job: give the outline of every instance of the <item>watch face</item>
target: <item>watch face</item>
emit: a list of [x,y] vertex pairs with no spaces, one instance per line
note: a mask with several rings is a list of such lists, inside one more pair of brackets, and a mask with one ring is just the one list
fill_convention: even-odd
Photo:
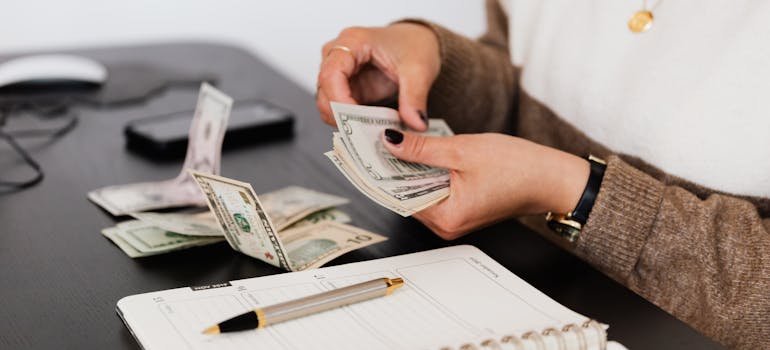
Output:
[[[567,223],[554,220],[548,220],[547,224],[549,228],[570,242],[575,242],[580,233],[581,229],[572,225],[578,222],[571,222]],[[568,221],[567,219],[563,221]]]

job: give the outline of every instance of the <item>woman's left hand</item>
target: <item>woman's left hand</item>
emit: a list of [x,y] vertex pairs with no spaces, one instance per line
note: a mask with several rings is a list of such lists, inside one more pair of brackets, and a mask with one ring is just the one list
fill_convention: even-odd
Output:
[[588,161],[568,153],[540,145],[524,139],[500,134],[473,134],[439,138],[388,130],[383,136],[385,146],[395,157],[408,161],[430,165],[450,170],[450,195],[439,203],[413,215],[443,239],[455,239],[475,229],[515,216],[545,213],[551,211],[558,213],[567,213],[574,209],[586,185],[590,170]]

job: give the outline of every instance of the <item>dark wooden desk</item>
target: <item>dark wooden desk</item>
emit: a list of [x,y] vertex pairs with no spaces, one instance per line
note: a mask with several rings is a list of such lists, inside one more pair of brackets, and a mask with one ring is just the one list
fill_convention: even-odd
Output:
[[[128,121],[150,115],[194,107],[198,89],[171,89],[145,102],[108,109],[80,107],[80,125],[64,138],[48,143],[26,142],[47,173],[40,185],[24,191],[0,195],[0,349],[121,349],[138,348],[136,343],[115,313],[116,301],[126,295],[190,285],[200,285],[283,272],[264,263],[237,253],[222,244],[136,260],[130,259],[98,232],[116,221],[85,198],[88,191],[102,186],[170,178],[178,173],[182,162],[154,163],[125,151],[122,130]],[[454,244],[473,244],[540,290],[566,306],[611,325],[609,336],[632,349],[720,348],[715,343],[516,222],[508,222],[471,234],[455,242],[444,242],[414,220],[402,218],[377,205],[358,193],[321,154],[331,147],[331,128],[321,123],[312,96],[250,54],[232,47],[208,44],[172,44],[77,51],[106,62],[139,62],[216,73],[220,88],[237,100],[259,97],[293,110],[297,118],[294,138],[227,152],[223,155],[223,175],[251,182],[258,193],[294,184],[348,197],[353,203],[343,208],[352,216],[355,225],[389,236],[389,241],[345,255],[331,264],[353,262],[424,250]],[[6,145],[0,145],[0,175],[19,174],[20,163]]]

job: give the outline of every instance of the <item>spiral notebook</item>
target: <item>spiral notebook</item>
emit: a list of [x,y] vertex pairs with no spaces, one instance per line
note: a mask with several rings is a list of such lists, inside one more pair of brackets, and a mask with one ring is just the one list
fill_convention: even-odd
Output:
[[[605,349],[607,326],[570,310],[544,295],[473,246],[464,245],[332,267],[233,281],[216,285],[180,288],[125,297],[117,303],[117,311],[143,349],[467,349]],[[252,309],[379,277],[403,277],[406,285],[391,295],[251,331],[214,335],[203,335],[200,331],[214,323]]]

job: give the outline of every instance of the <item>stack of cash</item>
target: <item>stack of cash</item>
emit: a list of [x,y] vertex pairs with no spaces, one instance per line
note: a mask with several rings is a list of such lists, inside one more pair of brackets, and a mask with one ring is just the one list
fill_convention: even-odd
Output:
[[[381,135],[386,128],[405,130],[401,122],[397,111],[390,108],[353,105],[332,102],[331,105],[339,131],[333,134],[333,150],[325,154],[356,188],[375,202],[401,215],[406,217],[435,204],[449,195],[449,174],[447,170],[397,159],[384,148]],[[430,119],[428,130],[422,134],[432,136],[450,136],[454,133],[442,119]]]
[[[102,234],[109,238],[129,256],[133,258],[150,256],[225,241],[224,233],[210,210],[199,213],[163,213],[147,212],[129,213],[136,219],[122,222],[113,227],[102,230]],[[267,213],[277,225],[279,234],[291,230],[329,221],[343,224],[351,221],[350,216],[335,207],[348,203],[347,199],[296,186],[292,186],[261,195]]]

